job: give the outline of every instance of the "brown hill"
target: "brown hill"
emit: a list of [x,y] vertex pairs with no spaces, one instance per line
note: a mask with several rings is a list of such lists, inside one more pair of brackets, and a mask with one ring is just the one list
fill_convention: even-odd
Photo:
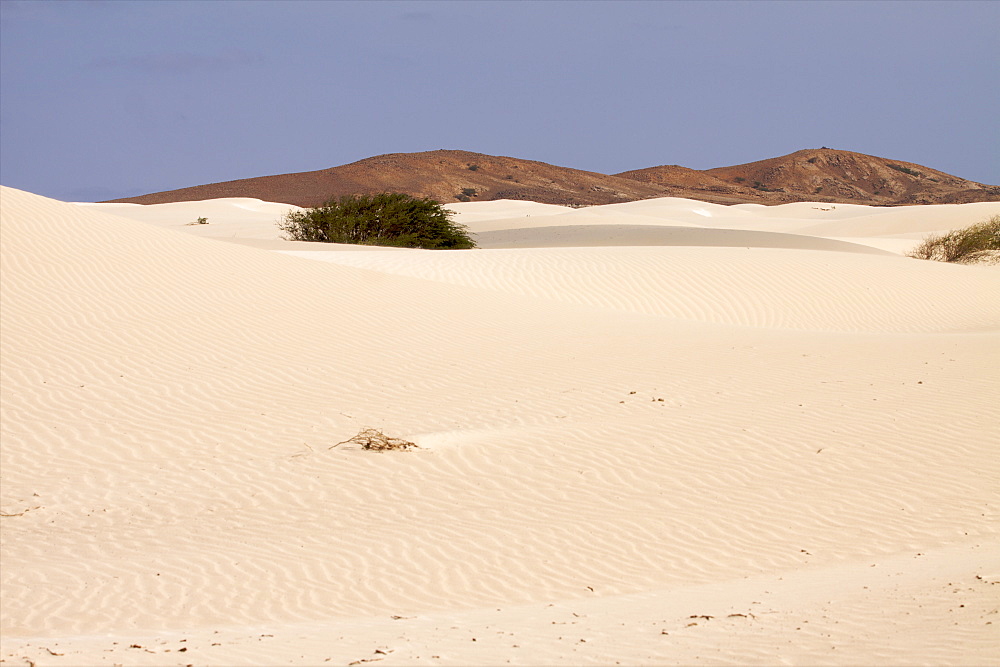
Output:
[[527,200],[565,205],[596,205],[667,196],[683,197],[723,204],[749,203],[776,204],[797,201],[814,201],[884,205],[1000,201],[1000,186],[983,185],[915,164],[851,152],[824,148],[802,150],[785,156],[744,164],[701,171],[675,165],[653,167],[609,175],[556,166],[541,162],[455,150],[387,154],[328,169],[236,180],[113,200],[145,204],[233,197],[248,197],[303,206],[315,206],[334,196],[390,191],[431,198],[444,202],[508,199]]
[[766,204],[774,204],[798,201],[815,201],[880,205],[961,203],[977,201],[1000,201],[1000,187],[987,185],[960,178],[920,165],[847,151],[822,148],[801,150],[788,155],[745,164],[698,171],[675,166],[663,166],[621,173],[616,175],[656,184],[666,188],[687,188],[693,191],[688,196],[695,199],[704,199],[699,193],[714,197],[726,196]]
[[666,165],[618,173],[616,176],[654,184],[664,189],[664,196],[675,196],[723,204],[752,203],[768,203],[765,195],[761,192],[737,182],[729,182],[711,175],[706,172],[676,165]]
[[198,186],[122,199],[113,201],[148,204],[230,197],[249,197],[307,207],[317,205],[334,196],[391,191],[432,198],[439,201],[516,199],[567,205],[598,205],[664,196],[662,188],[640,181],[556,166],[540,162],[454,150],[437,150],[427,152],[387,154],[324,170],[252,178]]

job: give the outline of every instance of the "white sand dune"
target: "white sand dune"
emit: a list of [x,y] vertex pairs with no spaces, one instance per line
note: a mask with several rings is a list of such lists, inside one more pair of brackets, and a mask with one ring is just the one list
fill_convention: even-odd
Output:
[[[774,206],[752,205],[725,206],[681,198],[661,198],[577,209],[541,203],[507,200],[449,204],[456,222],[465,225],[480,241],[481,247],[528,247],[628,245],[718,245],[714,236],[692,237],[682,241],[665,239],[683,232],[677,228],[792,234],[794,239],[773,239],[773,243],[749,235],[747,245],[836,249],[838,244],[823,244],[821,239],[860,244],[901,255],[927,235],[962,227],[1000,213],[1000,203],[894,207],[876,207],[850,204],[796,203]],[[289,211],[301,208],[241,197],[216,200],[149,205],[114,203],[82,203],[78,206],[201,236],[270,249],[285,248],[277,222]],[[300,242],[288,248],[307,249]],[[208,224],[191,224],[204,217]],[[649,227],[644,233],[635,227]],[[734,240],[726,245],[742,245]]]
[[[376,249],[361,252],[281,241],[273,222],[288,206],[232,200],[178,204],[170,211],[67,204],[4,187],[0,192],[0,344],[0,530],[0,658],[11,664],[488,664],[985,664],[1000,656],[1000,463],[995,405],[1000,401],[1000,273],[993,267],[951,266],[871,252],[804,231],[828,222],[838,235],[885,240],[845,224],[897,214],[886,210],[829,218],[814,208],[779,213],[666,199],[567,212],[523,202],[465,205],[461,216],[475,233],[497,232],[496,221],[528,216],[518,248],[443,252]],[[890,236],[977,222],[989,208],[913,207],[885,228]],[[684,243],[593,246],[594,234],[634,234],[640,217],[674,229]],[[377,453],[339,444],[367,425],[418,443],[416,451]],[[537,247],[539,229],[560,226],[579,236],[579,247]],[[754,245],[710,245],[723,229]],[[184,226],[201,215],[209,225]]]
[[330,251],[322,254],[310,251],[295,254],[349,266],[561,302],[586,304],[612,311],[665,316],[675,319],[746,326],[834,331],[910,332],[993,330],[1000,321],[996,271],[988,267],[974,271],[939,263],[929,264],[899,257],[824,251],[731,247],[602,247],[449,252],[365,253]]
[[[199,236],[250,239],[276,239],[280,233],[275,223],[289,211],[303,209],[286,204],[271,203],[251,198],[226,198],[213,200],[146,205],[126,203],[82,203],[76,204],[92,211],[98,211],[167,228],[179,229]],[[203,218],[207,223],[198,225],[199,218]]]

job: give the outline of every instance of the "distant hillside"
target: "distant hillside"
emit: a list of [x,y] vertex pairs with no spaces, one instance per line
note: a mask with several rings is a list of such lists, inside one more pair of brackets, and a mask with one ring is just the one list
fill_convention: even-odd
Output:
[[192,187],[122,199],[113,201],[148,204],[230,197],[250,197],[302,206],[315,206],[334,196],[390,191],[431,198],[441,201],[516,199],[567,205],[598,205],[664,196],[661,188],[640,181],[556,166],[540,162],[454,150],[437,150],[428,152],[387,154],[324,170],[252,178]]
[[[696,171],[674,166],[657,167],[621,173],[617,176],[632,178],[666,187],[688,188],[717,197],[721,195],[744,198],[766,204],[774,204],[805,200],[876,205],[933,204],[1000,200],[1000,187],[986,185],[960,178],[917,164],[846,151],[822,148],[801,150],[785,156],[739,165]],[[691,198],[703,198],[692,193]]]
[[700,171],[675,165],[654,167],[609,175],[556,166],[547,163],[454,150],[387,154],[324,170],[242,179],[125,198],[111,201],[148,204],[232,197],[248,197],[303,206],[315,206],[334,196],[389,191],[429,197],[442,202],[512,199],[576,206],[605,204],[668,196],[683,197],[723,204],[750,203],[773,204],[801,201],[887,205],[1000,201],[1000,187],[973,182],[916,164],[845,151],[823,148],[802,150],[789,155],[751,163]]

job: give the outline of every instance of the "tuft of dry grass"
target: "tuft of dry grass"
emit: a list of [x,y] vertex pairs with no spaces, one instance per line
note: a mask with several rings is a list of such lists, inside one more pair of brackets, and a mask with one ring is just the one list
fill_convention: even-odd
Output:
[[989,219],[962,229],[950,231],[942,235],[929,237],[906,255],[914,258],[957,263],[996,263],[1000,250],[1000,215],[994,215]]
[[379,430],[371,428],[365,428],[360,430],[358,434],[347,440],[331,446],[327,449],[332,449],[341,445],[350,443],[360,445],[364,450],[375,451],[383,451],[406,450],[414,448],[420,448],[415,443],[402,439],[387,436]]

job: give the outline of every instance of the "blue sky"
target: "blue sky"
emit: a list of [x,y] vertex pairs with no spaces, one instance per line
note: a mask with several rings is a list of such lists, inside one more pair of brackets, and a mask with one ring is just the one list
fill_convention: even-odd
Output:
[[1000,185],[1000,2],[449,2],[55,1],[0,0],[0,183],[59,199],[92,201],[262,175],[322,169],[385,153],[450,148],[518,157],[606,173],[670,163],[701,169],[779,156],[802,148],[826,146],[914,162],[973,180]]

